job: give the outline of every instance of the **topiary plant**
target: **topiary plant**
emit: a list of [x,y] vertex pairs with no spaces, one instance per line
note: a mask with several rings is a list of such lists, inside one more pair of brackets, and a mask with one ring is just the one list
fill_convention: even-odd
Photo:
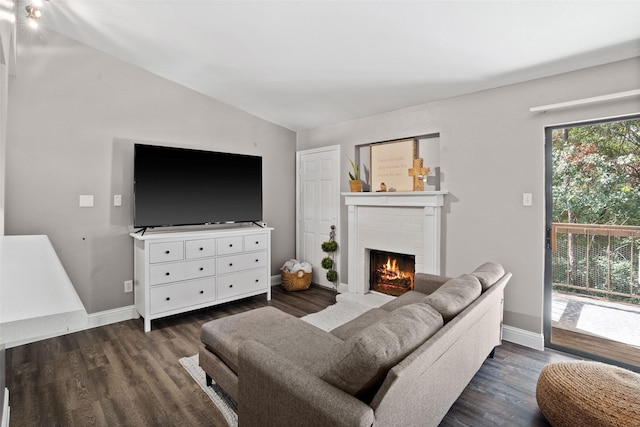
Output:
[[328,281],[332,282],[336,282],[338,278],[338,273],[334,270],[328,270],[326,274],[326,277]]
[[321,266],[327,270],[326,277],[329,282],[335,283],[337,292],[337,288],[338,272],[334,269],[335,261],[334,262],[335,253],[338,248],[338,244],[335,240],[335,225],[331,226],[330,236],[329,240],[322,243],[321,246],[323,252],[328,254],[321,261]]
[[334,252],[337,250],[338,246],[337,242],[333,241],[334,240],[330,240],[322,243],[321,247],[323,251],[323,252],[330,253]]
[[321,262],[321,266],[325,269],[329,269],[328,270],[332,269],[333,265],[333,259],[327,256],[328,257],[323,258]]

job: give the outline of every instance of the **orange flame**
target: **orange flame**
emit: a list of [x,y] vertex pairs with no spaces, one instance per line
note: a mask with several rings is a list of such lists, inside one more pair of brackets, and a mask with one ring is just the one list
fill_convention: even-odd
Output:
[[397,261],[394,257],[393,261],[389,256],[387,262],[382,265],[380,271],[382,275],[382,279],[391,280],[402,278],[410,278],[411,275],[400,270],[398,266]]

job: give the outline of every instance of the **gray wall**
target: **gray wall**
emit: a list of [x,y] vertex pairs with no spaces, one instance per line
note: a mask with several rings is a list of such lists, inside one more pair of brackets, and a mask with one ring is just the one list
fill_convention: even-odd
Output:
[[[16,2],[13,0],[0,2],[0,236],[4,236],[5,186],[5,170],[7,123],[8,93],[8,77],[10,72],[12,72],[15,64],[15,54],[14,43],[16,31],[15,18],[14,20]],[[0,344],[0,421],[4,416],[5,382],[5,348],[4,344]]]
[[4,235],[5,188],[4,181],[5,169],[7,125],[8,93],[8,76],[15,71],[15,38],[16,34],[15,11],[16,4],[15,0],[8,1],[0,2],[0,236]]
[[[640,112],[640,98],[537,114],[530,113],[528,108],[640,88],[640,57],[630,60],[440,101],[297,133],[297,150],[340,144],[344,154],[341,166],[344,178],[341,191],[347,191],[347,156],[353,157],[355,145],[434,133],[440,133],[442,189],[448,191],[444,215],[443,269],[446,274],[452,276],[467,272],[488,259],[502,263],[514,276],[506,290],[505,305],[505,324],[541,335],[542,327],[544,257],[544,126]],[[343,207],[341,226],[342,247],[347,247],[346,212]],[[533,192],[533,207],[522,207],[523,192]],[[342,277],[346,277],[346,258],[341,261]]]
[[[6,234],[44,234],[48,235],[88,312],[93,313],[133,304],[133,293],[123,293],[123,281],[133,277],[133,242],[128,235],[132,222],[132,164],[133,142],[143,142],[263,156],[264,220],[275,228],[272,241],[272,255],[274,274],[284,261],[295,255],[295,133],[166,80],[55,33],[42,31],[37,35],[25,31],[19,35],[17,77],[10,78],[6,178]],[[78,208],[78,199],[81,194],[94,194],[94,208]],[[112,207],[114,194],[123,194],[123,207]]]

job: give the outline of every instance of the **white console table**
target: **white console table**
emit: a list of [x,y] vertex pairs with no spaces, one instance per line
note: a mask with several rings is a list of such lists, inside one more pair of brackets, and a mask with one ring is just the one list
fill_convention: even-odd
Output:
[[86,328],[88,320],[87,312],[46,235],[30,235],[26,236],[0,236],[0,342],[8,348],[19,345]]
[[151,320],[264,293],[271,299],[270,273],[271,257],[271,228],[256,227],[239,227],[203,231],[130,233],[134,240],[134,295],[136,311],[144,318],[145,333],[151,331]]

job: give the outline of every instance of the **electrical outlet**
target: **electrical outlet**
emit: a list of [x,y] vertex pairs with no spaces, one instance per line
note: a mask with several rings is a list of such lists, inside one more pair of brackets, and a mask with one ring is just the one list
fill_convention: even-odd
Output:
[[133,281],[131,280],[128,280],[124,281],[124,291],[125,293],[129,293],[133,291]]
[[93,207],[94,205],[93,195],[80,195],[79,198],[79,207]]

